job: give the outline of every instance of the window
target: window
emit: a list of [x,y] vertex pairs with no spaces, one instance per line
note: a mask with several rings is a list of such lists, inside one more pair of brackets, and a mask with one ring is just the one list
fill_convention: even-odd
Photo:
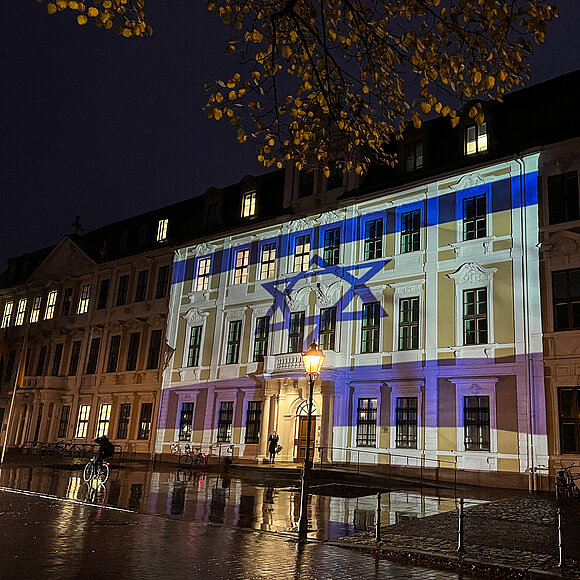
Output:
[[231,436],[233,413],[233,402],[221,402],[219,412],[218,423],[217,442],[230,442]]
[[164,242],[167,238],[168,223],[168,219],[162,219],[158,221],[158,224],[156,240],[159,242]]
[[377,399],[369,398],[358,398],[357,419],[357,446],[376,446],[376,433],[377,411]]
[[71,354],[69,365],[69,369],[68,374],[69,376],[73,376],[77,374],[79,360],[81,347],[81,341],[74,341],[72,345]]
[[126,371],[133,371],[137,368],[137,363],[139,347],[141,334],[139,331],[135,333],[131,333],[130,336],[126,366]]
[[90,405],[81,405],[79,408],[79,412],[76,432],[75,437],[78,438],[86,438],[90,411]]
[[268,348],[268,342],[270,318],[267,316],[265,317],[260,317],[256,319],[256,324],[254,340],[254,356],[253,360],[256,362],[261,362],[267,354]]
[[309,269],[310,255],[310,238],[309,234],[304,236],[298,236],[295,240],[294,263],[294,272],[306,271]]
[[579,208],[578,187],[578,176],[576,171],[553,176],[547,178],[548,194],[549,224],[555,224],[569,221],[578,220],[580,216]]
[[100,437],[104,435],[108,435],[111,408],[111,404],[101,404],[99,411],[98,423],[97,425],[96,438]]
[[144,223],[143,223],[139,226],[138,241],[138,246],[139,248],[143,247],[146,243],[147,242],[148,224]]
[[335,339],[336,317],[336,308],[333,307],[320,310],[319,347],[323,350],[335,350]]
[[10,381],[12,378],[12,376],[15,364],[16,356],[16,351],[12,349],[9,353],[7,362],[5,375],[4,377],[5,381]]
[[398,397],[396,401],[396,448],[406,448],[417,449],[417,432],[418,410],[418,397]]
[[419,297],[411,297],[409,298],[401,298],[399,301],[399,350],[414,350],[419,348]]
[[401,254],[417,251],[420,249],[420,209],[401,214]]
[[60,376],[60,369],[63,351],[63,343],[56,344],[53,358],[53,362],[51,372],[51,376]]
[[140,302],[146,300],[146,295],[149,270],[143,270],[138,273],[137,285],[135,295],[135,302]]
[[107,373],[113,373],[117,371],[119,355],[121,339],[121,335],[113,335],[110,340],[109,353],[107,364]]
[[64,292],[63,298],[61,315],[66,316],[70,314],[72,304],[72,300],[73,288],[67,288]]
[[87,365],[86,374],[95,374],[97,367],[97,365],[101,339],[97,337],[91,340],[88,358]]
[[13,309],[13,302],[11,301],[5,303],[4,308],[2,319],[1,328],[5,328],[9,326]]
[[479,195],[474,197],[466,198],[463,201],[463,239],[466,240],[478,239],[486,236],[486,195]]
[[158,368],[159,363],[159,359],[161,347],[162,330],[156,329],[151,332],[148,356],[147,361],[147,369],[149,370]]
[[77,314],[83,314],[87,312],[89,307],[89,303],[91,284],[86,284],[82,286],[81,295],[79,301],[77,310]]
[[243,195],[242,202],[241,217],[245,218],[254,217],[256,214],[256,191],[251,191],[253,192],[248,192]]
[[190,441],[191,439],[193,418],[194,403],[188,402],[182,404],[180,419],[179,434],[179,441]]
[[380,306],[378,302],[373,302],[371,303],[364,303],[362,309],[362,322],[361,345],[361,352],[364,353],[379,352]]
[[131,404],[127,403],[120,404],[120,409],[118,425],[117,432],[117,439],[126,439],[128,434],[129,422],[130,418]]
[[274,278],[275,274],[276,246],[273,242],[269,244],[265,244],[262,248],[261,260],[260,275],[260,280],[265,280]]
[[575,387],[573,388],[558,388],[559,410],[560,440],[561,447],[560,454],[571,453],[580,453],[580,388]]
[[490,425],[489,402],[489,396],[464,396],[464,440],[465,450],[470,450],[481,451],[490,450]]
[[238,320],[236,321],[231,321],[229,325],[226,360],[226,364],[238,364],[239,356],[242,320]]
[[208,226],[216,225],[220,223],[221,219],[220,202],[216,202],[208,205],[207,210],[207,216],[206,221]]
[[297,353],[303,351],[305,312],[295,312],[290,314],[289,328],[289,332],[288,353]]
[[487,325],[487,288],[478,288],[463,291],[463,315],[464,345],[487,344],[488,340]]
[[139,423],[138,440],[148,440],[150,435],[153,403],[143,403],[141,406],[141,411]]
[[249,251],[249,249],[243,249],[236,252],[234,272],[234,284],[245,284],[248,280]]
[[32,305],[29,322],[31,323],[35,323],[39,320],[41,307],[42,297],[37,295],[33,300]]
[[25,313],[26,312],[27,300],[28,299],[24,298],[19,300],[18,305],[15,321],[15,326],[21,325],[24,323]]
[[299,179],[298,198],[304,198],[312,196],[314,192],[314,171],[301,171],[299,174]]
[[71,408],[69,404],[62,406],[57,437],[60,439],[67,437],[67,432],[70,415],[70,410]]
[[195,291],[199,291],[208,290],[209,285],[211,258],[202,258],[198,260],[197,267],[197,274],[195,284]]
[[552,272],[553,292],[554,314],[554,331],[576,329],[580,328],[580,269]]
[[54,312],[58,294],[56,290],[53,290],[48,293],[47,300],[44,317],[45,320],[54,318]]
[[246,427],[245,444],[257,444],[259,441],[259,435],[261,418],[262,408],[262,401],[249,401],[248,404],[246,422]]
[[37,360],[36,376],[43,376],[44,372],[44,368],[46,360],[47,350],[47,346],[43,345],[40,350],[38,361]]
[[155,298],[158,299],[163,298],[167,296],[167,289],[169,280],[169,276],[170,266],[168,265],[159,267]]
[[412,171],[417,170],[423,167],[423,142],[417,142],[410,144],[406,145],[405,150],[405,165],[406,171]]
[[187,366],[189,367],[198,366],[199,362],[200,346],[201,344],[202,326],[200,325],[191,328],[187,359]]
[[127,247],[128,237],[129,232],[126,230],[124,230],[120,233],[119,238],[118,245],[118,249],[121,253],[125,251]]
[[466,127],[465,142],[465,155],[471,155],[477,153],[483,152],[487,150],[487,143],[488,141],[487,136],[486,123],[482,123],[481,125],[477,125],[477,124]]
[[110,285],[110,279],[106,279],[101,281],[99,290],[99,294],[97,304],[97,310],[106,309],[107,305],[109,291]]
[[344,174],[342,170],[338,165],[337,161],[334,161],[329,164],[329,174],[327,180],[327,190],[331,190],[339,188],[343,186],[344,182]]
[[120,277],[119,282],[116,301],[116,306],[124,306],[127,302],[128,291],[129,281],[129,275],[124,275]]
[[365,223],[364,260],[370,260],[380,258],[382,257],[382,246],[383,224],[383,219],[376,219],[374,220],[370,220]]
[[31,360],[32,348],[27,348],[25,360],[25,368],[24,375],[26,376],[30,376],[31,374],[30,370],[31,366]]
[[324,232],[323,267],[337,265],[339,262],[340,240],[340,228],[333,228]]

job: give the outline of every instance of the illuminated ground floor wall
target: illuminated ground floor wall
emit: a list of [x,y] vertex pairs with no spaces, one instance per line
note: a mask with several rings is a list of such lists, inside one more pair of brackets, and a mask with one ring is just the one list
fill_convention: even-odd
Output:
[[[526,487],[529,473],[542,477],[548,464],[544,386],[541,359],[515,359],[477,361],[459,360],[430,365],[401,365],[391,368],[362,367],[354,369],[324,369],[314,388],[313,409],[314,461],[324,464],[335,463],[364,464],[380,471],[382,465],[434,468],[472,472],[471,483]],[[300,463],[304,456],[307,416],[308,381],[301,372],[282,372],[224,381],[173,385],[163,391],[156,453],[168,454],[172,442],[190,443],[213,455],[225,455],[228,446],[238,460],[261,462],[267,458],[268,434],[277,431],[282,449],[276,461]]]

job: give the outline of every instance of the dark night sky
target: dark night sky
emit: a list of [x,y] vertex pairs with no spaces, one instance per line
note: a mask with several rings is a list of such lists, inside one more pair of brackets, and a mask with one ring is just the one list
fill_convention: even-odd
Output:
[[[75,215],[80,215],[83,228],[90,229],[203,193],[210,186],[223,186],[237,181],[245,175],[263,172],[251,144],[237,145],[232,128],[227,123],[208,120],[202,107],[205,102],[204,82],[229,76],[235,69],[235,60],[223,54],[231,31],[206,10],[205,0],[148,0],[148,18],[156,33],[149,39],[123,39],[112,33],[96,29],[92,23],[79,28],[71,11],[49,16],[44,7],[33,0],[3,0],[0,15],[0,184],[0,271],[4,270],[7,258],[54,244],[70,230]],[[580,68],[580,8],[577,0],[555,0],[562,14],[549,30],[547,42],[534,56],[532,82],[539,82]]]

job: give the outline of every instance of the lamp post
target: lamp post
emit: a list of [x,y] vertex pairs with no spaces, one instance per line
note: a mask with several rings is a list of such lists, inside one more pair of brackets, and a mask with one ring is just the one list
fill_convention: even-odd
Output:
[[313,394],[314,383],[321,370],[324,359],[324,354],[318,348],[314,341],[308,350],[302,355],[306,373],[309,379],[308,419],[307,420],[307,435],[305,456],[302,473],[300,506],[299,529],[299,542],[303,542],[307,541],[308,525],[307,509],[308,504],[310,473],[312,464],[310,456],[312,416]]

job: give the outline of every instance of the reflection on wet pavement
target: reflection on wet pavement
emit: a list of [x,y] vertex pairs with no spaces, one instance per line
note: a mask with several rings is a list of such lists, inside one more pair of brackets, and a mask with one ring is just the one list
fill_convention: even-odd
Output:
[[[165,468],[153,471],[140,464],[113,468],[105,488],[92,489],[82,481],[81,466],[38,464],[30,466],[5,466],[0,469],[0,485],[16,489],[38,492],[85,502],[104,504],[137,511],[171,516],[195,521],[210,522],[279,533],[296,531],[299,516],[300,494],[297,486],[268,487],[213,472],[194,471]],[[377,490],[334,484],[312,485],[309,509],[309,518],[312,530],[310,537],[322,540],[331,539],[374,528],[377,503]],[[404,519],[423,517],[456,509],[456,498],[422,494],[418,490],[392,490],[381,493],[382,525],[394,524]]]

